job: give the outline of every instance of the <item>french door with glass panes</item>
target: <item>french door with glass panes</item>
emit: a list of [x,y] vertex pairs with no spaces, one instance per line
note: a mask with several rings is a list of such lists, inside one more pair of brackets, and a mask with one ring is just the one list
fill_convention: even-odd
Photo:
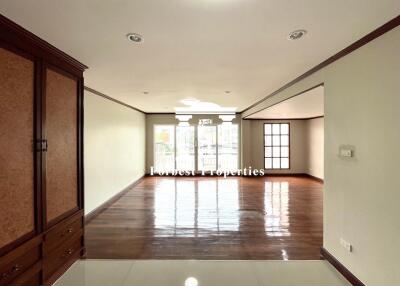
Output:
[[236,170],[238,166],[239,153],[238,152],[238,125],[234,124],[224,124],[220,125],[179,126],[169,125],[158,125],[154,126],[154,171],[171,170],[175,169],[183,171],[187,170],[206,171],[206,172],[219,170]]

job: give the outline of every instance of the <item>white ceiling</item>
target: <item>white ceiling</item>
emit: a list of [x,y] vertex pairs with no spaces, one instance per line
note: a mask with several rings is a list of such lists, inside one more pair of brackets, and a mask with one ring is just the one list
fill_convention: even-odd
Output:
[[[400,14],[400,0],[304,0],[300,1],[290,0],[115,0],[20,0],[0,0],[1,13],[82,62],[90,67],[85,74],[85,85],[147,112],[171,112],[176,107],[185,107],[180,101],[187,98],[228,107],[236,107],[239,112],[391,19]],[[300,41],[287,41],[287,34],[296,29],[306,29],[309,33]],[[128,42],[124,35],[133,31],[144,36],[144,42],[137,45]],[[227,89],[232,93],[226,94]]]
[[290,119],[311,118],[325,115],[324,114],[324,86],[320,86],[313,89],[291,98],[281,102],[247,117],[245,118],[272,119]]

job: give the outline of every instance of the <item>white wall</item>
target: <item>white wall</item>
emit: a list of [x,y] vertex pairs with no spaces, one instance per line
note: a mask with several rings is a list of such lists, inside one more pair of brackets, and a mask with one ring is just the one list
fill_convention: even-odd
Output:
[[318,118],[314,119],[306,120],[307,138],[306,137],[307,159],[307,164],[306,173],[317,178],[324,179],[324,118]]
[[[263,102],[258,106],[245,112],[244,116],[263,107],[270,106],[275,103],[323,82],[325,89],[325,148],[324,221],[324,247],[362,281],[368,286],[400,285],[399,257],[400,249],[398,242],[400,235],[399,205],[400,199],[400,180],[397,179],[400,159],[400,84],[400,27],[397,27],[357,50],[304,79]],[[355,146],[355,159],[347,160],[338,157],[338,148],[343,144]],[[346,251],[340,244],[340,238],[344,238],[355,247],[352,253]]]
[[126,107],[94,94],[85,90],[84,109],[84,149],[85,193],[85,214],[90,212],[145,174],[145,114]]

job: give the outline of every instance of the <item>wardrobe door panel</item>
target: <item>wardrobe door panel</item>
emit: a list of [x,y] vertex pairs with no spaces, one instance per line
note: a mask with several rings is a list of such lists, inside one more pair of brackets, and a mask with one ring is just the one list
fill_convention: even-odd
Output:
[[46,203],[46,211],[47,223],[78,207],[77,149],[77,104],[78,80],[60,72],[47,68],[45,74],[45,137],[48,143],[48,149],[46,153],[46,179],[45,183]]
[[30,233],[35,230],[34,189],[34,155],[33,151],[34,101],[34,62],[1,47],[0,50],[0,151],[0,248]]

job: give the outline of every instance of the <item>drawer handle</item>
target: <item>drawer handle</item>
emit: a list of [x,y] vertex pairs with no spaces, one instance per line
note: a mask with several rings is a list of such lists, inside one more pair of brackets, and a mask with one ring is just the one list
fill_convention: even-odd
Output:
[[65,235],[70,234],[73,232],[73,228],[68,228],[65,232],[60,234],[60,237],[64,237]]
[[7,279],[7,278],[15,273],[19,272],[21,270],[22,266],[17,264],[15,265],[14,265],[10,271],[2,273],[0,277],[0,280]]
[[67,250],[63,256],[63,257],[67,257],[71,255],[73,253],[73,249],[71,248]]
[[21,270],[22,266],[17,264],[14,266],[13,267],[11,271],[12,273],[19,272]]

